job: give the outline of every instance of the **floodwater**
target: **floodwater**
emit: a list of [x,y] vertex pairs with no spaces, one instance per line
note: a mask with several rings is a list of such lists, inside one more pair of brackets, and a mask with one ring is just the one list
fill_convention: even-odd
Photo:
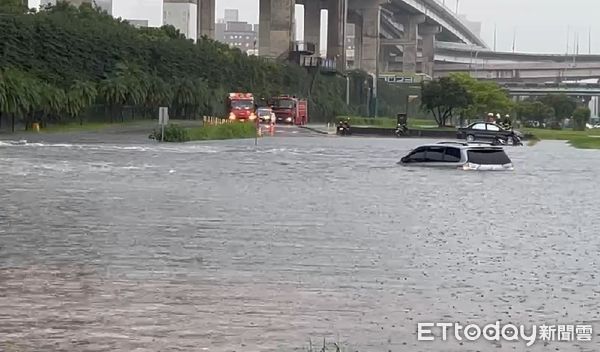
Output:
[[[517,167],[514,172],[489,173],[403,168],[395,164],[405,152],[423,140],[315,138],[264,138],[255,149],[253,140],[180,145],[130,144],[0,144],[0,351],[298,351],[338,342],[343,351],[600,351],[599,202],[600,152],[573,149],[560,142],[542,142],[538,146],[506,149]],[[516,324],[592,324],[595,328],[592,342],[538,342],[528,349],[523,342],[440,342],[418,342],[416,332],[418,322],[492,323],[499,320]]]

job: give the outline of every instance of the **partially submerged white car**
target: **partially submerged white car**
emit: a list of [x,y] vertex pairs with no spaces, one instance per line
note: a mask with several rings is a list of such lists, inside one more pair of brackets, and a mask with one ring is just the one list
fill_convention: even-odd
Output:
[[441,142],[436,144],[428,144],[420,146],[411,151],[407,156],[403,157],[399,163],[404,166],[436,167],[453,168],[476,171],[506,171],[515,170],[512,162],[502,147],[478,143],[477,144],[456,142]]

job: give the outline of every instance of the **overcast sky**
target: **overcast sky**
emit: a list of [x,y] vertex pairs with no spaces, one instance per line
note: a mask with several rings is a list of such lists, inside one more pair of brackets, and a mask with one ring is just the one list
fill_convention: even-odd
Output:
[[[511,51],[512,47],[514,34],[516,33],[516,50],[530,52],[563,53],[567,52],[567,36],[569,32],[569,51],[574,52],[576,34],[579,38],[579,53],[589,53],[589,33],[591,27],[592,53],[600,53],[600,0],[445,0],[447,6],[454,10],[458,1],[459,12],[467,15],[470,20],[483,22],[482,37],[493,48],[494,28],[497,27],[497,49],[501,51]],[[258,0],[217,0],[217,17],[222,18],[224,8],[240,8],[240,19],[247,22],[258,23]],[[297,15],[298,31],[302,31],[302,20]]]

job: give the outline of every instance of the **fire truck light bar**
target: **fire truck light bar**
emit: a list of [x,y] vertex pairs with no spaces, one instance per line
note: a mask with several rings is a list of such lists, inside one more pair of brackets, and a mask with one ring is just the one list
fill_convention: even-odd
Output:
[[251,93],[230,93],[229,96],[230,98],[235,99],[251,99],[253,98],[253,94]]

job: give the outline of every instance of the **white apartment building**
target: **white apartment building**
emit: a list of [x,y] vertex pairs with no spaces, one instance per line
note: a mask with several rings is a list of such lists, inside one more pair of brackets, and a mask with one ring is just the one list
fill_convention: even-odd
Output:
[[[163,24],[163,0],[70,0],[70,2],[77,6],[84,2],[94,3],[109,14],[116,18],[120,18],[127,21],[136,26],[147,27],[161,27]],[[28,0],[28,7],[39,9],[40,5],[51,4],[56,4],[56,0]]]
[[193,39],[195,41],[197,37],[197,5],[196,0],[164,0],[163,9],[163,20],[165,25],[172,25],[189,39]]
[[120,18],[127,21],[136,26],[147,27],[161,27],[163,24],[163,0],[95,0],[96,5],[103,9],[116,18]]

